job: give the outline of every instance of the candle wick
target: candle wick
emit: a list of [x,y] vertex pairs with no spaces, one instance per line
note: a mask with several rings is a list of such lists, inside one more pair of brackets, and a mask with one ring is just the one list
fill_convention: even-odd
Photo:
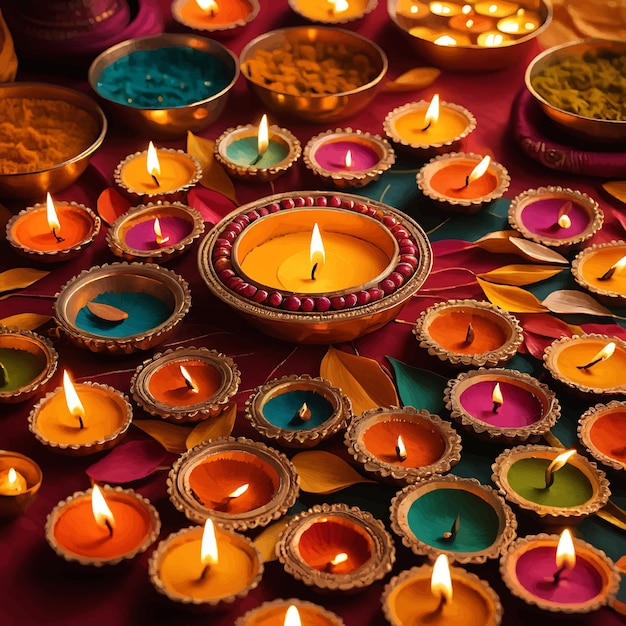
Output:
[[194,393],[199,393],[199,389],[198,388],[194,383],[193,381],[186,379],[185,380],[185,384],[188,389]]
[[584,365],[580,365],[576,366],[578,370],[579,369],[588,369],[592,367],[598,363],[604,360],[604,357],[599,357]]
[[492,412],[493,414],[497,414],[498,411],[502,404],[503,403],[501,403],[497,401],[493,401],[493,405]]
[[401,461],[405,461],[407,458],[407,454],[406,450],[401,450],[399,446],[397,445],[395,446],[396,454],[397,458]]
[[315,274],[317,270],[318,266],[318,265],[317,261],[313,266],[311,272],[311,280],[315,280]]
[[311,411],[308,406],[305,401],[297,412],[295,417],[302,421],[307,421],[311,419],[312,415]]
[[422,132],[427,131],[431,125],[432,121],[430,119],[427,124],[422,128],[421,129]]
[[157,187],[160,187],[160,183],[156,175],[155,174],[151,174],[151,176]]
[[444,607],[447,603],[447,598],[444,592],[440,594],[439,602],[436,608],[430,613],[426,617],[427,621],[433,620],[438,617],[441,613]]
[[463,187],[462,188],[466,187],[468,186],[470,181],[469,178],[470,178],[468,174],[465,179],[465,183]]
[[0,363],[0,385],[5,386],[9,381],[8,373],[3,363]]
[[258,153],[255,158],[251,161],[250,165],[256,165],[260,160],[263,155],[263,152],[258,152]]
[[552,485],[554,481],[554,472],[549,465],[546,469],[545,474],[545,488],[547,489],[552,486]]
[[560,581],[560,579],[566,568],[566,567],[567,566],[563,565],[554,573],[553,580],[553,585],[557,586]]
[[449,531],[443,532],[443,539],[450,542],[454,541],[460,529],[460,515],[457,515]]
[[210,570],[210,565],[208,564],[204,566],[202,571],[198,579],[198,582],[202,582],[206,577]]
[[84,424],[82,416],[78,415],[77,417],[79,424],[79,428],[82,429],[84,428]]
[[598,277],[598,280],[602,281],[606,281],[611,279],[613,276],[616,270],[615,266],[611,266],[602,276]]
[[53,227],[52,229],[52,233],[54,237],[58,243],[63,242],[65,239],[57,234],[56,232],[56,228]]
[[465,339],[465,344],[470,345],[472,344],[475,338],[475,332],[472,324],[470,322],[468,325],[466,334]]
[[109,534],[109,538],[113,536],[113,527],[109,519],[105,519],[105,525],[108,530]]

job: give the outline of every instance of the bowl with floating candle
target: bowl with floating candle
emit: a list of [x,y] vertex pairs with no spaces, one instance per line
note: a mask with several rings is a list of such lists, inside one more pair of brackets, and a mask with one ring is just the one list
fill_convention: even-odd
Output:
[[492,478],[505,498],[519,509],[544,522],[553,524],[575,523],[596,512],[606,505],[610,494],[609,483],[604,472],[594,463],[572,449],[568,450],[540,445],[523,445],[506,450],[499,455],[492,466],[493,473]]
[[14,451],[0,450],[0,518],[9,518],[18,516],[26,510],[33,502],[41,486],[43,478],[42,470],[37,463],[23,454]]
[[151,358],[144,361],[136,370],[131,380],[130,389],[134,400],[141,408],[150,414],[174,423],[196,422],[220,415],[229,405],[229,401],[237,392],[241,378],[239,370],[231,358],[217,351],[206,348],[180,347],[156,354]]
[[198,255],[200,272],[210,291],[262,331],[284,340],[305,343],[331,343],[350,340],[375,330],[385,325],[421,286],[429,273],[432,262],[432,252],[426,234],[414,220],[392,207],[356,195],[312,191],[277,194],[240,207],[224,218],[202,241]]
[[201,444],[181,455],[170,471],[167,482],[170,500],[191,522],[202,523],[210,517],[224,527],[239,530],[245,530],[265,526],[285,513],[295,502],[299,492],[299,479],[294,466],[284,454],[262,443],[243,438],[223,437]]
[[179,23],[189,29],[207,34],[213,37],[228,36],[233,34],[256,18],[260,9],[258,0],[174,0],[171,5],[172,17]]
[[501,368],[481,368],[462,373],[449,381],[444,392],[444,400],[452,418],[468,431],[483,439],[507,443],[516,442],[536,441],[554,426],[561,414],[561,407],[555,394],[549,387],[528,374],[516,370]]
[[600,301],[610,306],[626,306],[626,240],[613,240],[606,243],[593,245],[579,252],[572,262],[571,272],[578,284],[598,297]]
[[58,355],[52,344],[48,339],[30,331],[9,328],[0,326],[0,403],[12,403],[25,401],[44,391],[54,375],[58,364]]
[[136,133],[153,138],[182,137],[189,131],[196,133],[206,129],[219,118],[227,103],[229,95],[239,75],[239,63],[237,57],[225,46],[217,41],[193,34],[164,33],[156,35],[126,40],[107,49],[94,59],[88,71],[88,79],[91,86],[115,117]]
[[426,163],[418,172],[416,177],[417,185],[421,192],[439,207],[455,213],[472,214],[477,213],[486,205],[503,196],[509,186],[510,178],[507,169],[487,156],[483,157],[473,153],[463,153],[451,152],[436,156]]
[[317,23],[328,25],[328,24],[343,25],[360,19],[374,10],[377,5],[377,0],[328,0],[328,2],[321,3],[310,0],[289,0],[289,6],[294,12],[308,20]]
[[91,489],[75,493],[57,504],[47,517],[45,529],[46,540],[56,553],[67,561],[95,567],[107,565],[115,565],[125,560],[132,559],[147,550],[158,537],[161,526],[158,512],[148,500],[133,490],[94,485]]
[[306,511],[296,515],[288,521],[276,544],[276,553],[286,572],[307,586],[326,591],[348,591],[362,589],[383,578],[391,569],[395,560],[395,548],[391,537],[380,520],[373,517],[369,512],[343,504],[317,504]]
[[141,350],[148,350],[166,341],[178,328],[190,307],[191,296],[188,284],[178,274],[154,264],[124,262],[93,267],[80,273],[65,284],[57,295],[54,306],[56,322],[63,333],[75,344],[96,353],[117,354],[128,354]]
[[204,232],[204,222],[201,214],[195,208],[176,202],[169,203],[158,202],[134,207],[116,219],[107,232],[106,241],[114,255],[128,261],[138,261],[163,263],[186,252]]
[[516,536],[517,521],[511,508],[495,490],[488,486],[480,484],[476,479],[450,475],[432,477],[407,486],[392,499],[390,511],[392,529],[401,538],[404,545],[420,556],[425,555],[434,558],[440,553],[445,553],[449,558],[461,563],[483,563],[490,559],[499,558]]
[[503,581],[512,594],[528,605],[546,611],[555,616],[559,614],[570,617],[590,613],[610,603],[615,597],[619,587],[620,577],[616,566],[603,551],[577,537],[573,537],[567,528],[560,535],[540,534],[518,538],[503,556],[500,563],[500,570]]
[[343,620],[337,615],[319,605],[306,601],[294,598],[288,599],[278,599],[266,602],[255,608],[250,610],[236,620],[235,626],[300,626],[304,624],[314,624],[318,626],[344,626]]
[[450,470],[461,459],[461,438],[450,424],[425,410],[418,410],[411,407],[379,407],[366,411],[350,423],[345,434],[345,442],[354,459],[377,478],[394,483],[411,483],[436,474],[442,474]]
[[586,194],[572,189],[555,186],[549,186],[524,191],[513,199],[509,208],[508,219],[511,226],[520,232],[526,238],[541,244],[563,251],[579,248],[581,244],[590,239],[602,227],[604,215],[597,202]]
[[382,606],[385,617],[391,626],[404,626],[408,624],[415,626],[497,626],[502,622],[503,607],[495,591],[484,581],[474,574],[459,567],[450,567],[446,555],[442,553],[432,565],[428,564],[405,570],[390,580],[385,587],[381,598]]
[[232,605],[236,600],[241,599],[258,586],[264,571],[264,566],[260,553],[251,540],[242,534],[224,529],[209,518],[203,525],[184,528],[171,534],[159,543],[149,560],[148,571],[152,583],[157,591],[172,601],[186,606],[203,608],[208,610],[223,609]]
[[626,428],[626,402],[613,400],[605,404],[600,403],[590,408],[582,414],[579,420],[577,430],[579,439],[585,448],[594,458],[605,466],[613,470],[620,471],[626,469]]
[[334,27],[309,25],[278,29],[262,34],[246,44],[240,55],[240,67],[250,89],[261,101],[268,110],[278,115],[318,124],[330,123],[349,118],[369,105],[378,92],[388,68],[388,60],[384,51],[375,43],[356,33]]
[[344,428],[352,418],[352,408],[350,400],[341,390],[322,378],[305,375],[290,375],[269,381],[256,388],[251,396],[246,400],[245,415],[254,427],[262,436],[283,446],[293,448],[310,448],[318,445]]
[[626,391],[623,373],[626,366],[626,342],[616,337],[594,333],[583,335],[576,335],[555,340],[544,350],[544,365],[555,380],[569,390],[588,398],[592,395],[605,396],[623,395]]

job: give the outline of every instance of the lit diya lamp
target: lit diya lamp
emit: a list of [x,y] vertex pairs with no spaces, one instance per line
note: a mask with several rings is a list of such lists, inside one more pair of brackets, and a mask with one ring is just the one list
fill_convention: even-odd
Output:
[[210,32],[213,36],[221,34],[230,34],[234,29],[244,26],[253,20],[258,14],[260,8],[257,0],[175,0],[171,6],[172,16],[179,23],[193,30]]
[[376,180],[395,163],[395,153],[387,140],[377,135],[362,131],[347,128],[327,131],[313,137],[305,147],[303,157],[305,165],[325,182],[338,188],[361,187]]
[[515,317],[502,309],[486,301],[466,300],[449,300],[437,303],[423,311],[413,327],[413,331],[421,347],[426,349],[432,355],[455,366],[494,367],[503,365],[514,356],[523,339],[522,328]]
[[202,173],[200,164],[196,158],[184,151],[154,146],[153,142],[149,142],[147,150],[129,155],[118,164],[114,172],[115,183],[130,194],[152,201],[160,199],[170,201],[179,200],[200,180]]
[[212,608],[223,608],[244,597],[260,583],[264,568],[260,553],[249,538],[241,534],[228,531],[207,519],[204,525],[185,528],[171,534],[158,544],[149,561],[149,573],[151,581],[157,591],[171,600],[182,604]]
[[215,157],[226,169],[231,176],[249,182],[266,182],[275,179],[284,174],[290,169],[300,156],[302,151],[300,142],[291,132],[284,128],[268,124],[267,116],[263,115],[258,125],[250,124],[227,129],[215,142]]
[[139,406],[149,413],[175,423],[193,422],[217,416],[223,412],[238,389],[240,380],[240,372],[231,358],[216,351],[205,348],[181,347],[156,354],[138,367],[130,383],[131,394]]
[[202,216],[196,209],[180,203],[165,203],[160,202],[134,207],[116,219],[107,232],[106,241],[114,255],[128,261],[165,262],[189,249],[204,231],[204,222]]
[[94,240],[100,229],[101,220],[90,208],[75,202],[55,202],[48,192],[45,204],[38,203],[21,211],[10,219],[6,226],[6,236],[8,241],[19,254],[40,262],[58,263],[73,258]]
[[270,381],[258,387],[246,401],[245,415],[260,434],[269,439],[288,447],[307,448],[316,446],[345,427],[352,418],[352,411],[350,399],[339,389],[324,379],[317,377],[291,375]]
[[290,599],[279,599],[263,603],[258,607],[249,611],[235,621],[235,626],[300,626],[310,624],[318,626],[344,626],[343,620],[335,614],[320,606],[307,601],[292,598]]
[[580,252],[573,260],[571,270],[576,281],[584,288],[597,295],[599,300],[610,306],[626,306],[626,241],[618,241],[614,240],[603,244],[593,245]]
[[345,441],[349,451],[358,463],[362,464],[365,470],[374,474],[378,477],[392,481],[412,482],[449,471],[461,459],[461,438],[449,423],[425,410],[418,410],[411,407],[380,407],[366,411],[350,423],[345,435]]
[[51,342],[47,339],[30,331],[11,329],[0,327],[0,403],[12,403],[24,401],[43,391],[51,380],[57,368],[58,360],[58,355]]
[[133,490],[94,485],[90,490],[75,493],[57,504],[47,517],[45,529],[46,539],[56,553],[68,561],[91,566],[115,565],[126,559],[131,559],[143,552],[156,540],[160,531],[160,521],[158,513],[148,500]]
[[395,9],[396,16],[400,18],[407,18],[413,20],[421,19],[430,15],[428,4],[415,0],[398,0]]
[[473,9],[477,14],[497,18],[506,17],[511,15],[519,9],[519,4],[505,0],[488,0],[484,1],[482,0],[473,4]]
[[614,470],[626,470],[626,401],[611,401],[606,404],[597,404],[583,413],[578,421],[578,436],[582,444],[595,459],[604,465]]
[[497,29],[504,33],[512,35],[527,35],[537,30],[543,21],[537,12],[523,8],[519,8],[514,15],[510,15],[498,20],[497,25]]
[[172,502],[191,521],[202,524],[209,516],[226,528],[244,530],[264,526],[283,515],[295,502],[299,491],[299,480],[295,468],[285,455],[262,443],[243,438],[222,437],[195,447],[182,455],[173,465],[168,476],[168,493]]
[[488,559],[499,558],[516,536],[517,523],[512,510],[495,490],[472,479],[449,476],[437,476],[407,486],[392,499],[390,511],[391,525],[394,532],[400,536],[404,545],[410,548],[417,555],[425,555],[435,558],[438,553],[445,553],[450,558],[462,563],[483,563]]
[[20,453],[12,451],[0,450],[0,518],[14,517],[21,514],[32,504],[41,485],[43,477],[40,467],[30,458]]
[[440,102],[439,95],[435,94],[430,102],[422,101],[408,103],[392,110],[385,118],[383,126],[387,136],[397,148],[411,154],[422,157],[427,157],[453,150],[466,137],[476,128],[476,119],[467,109],[454,103]]
[[377,0],[325,0],[321,2],[314,0],[289,0],[289,5],[292,10],[303,17],[314,22],[325,24],[344,24],[361,18],[375,9],[377,5]]
[[626,342],[616,337],[598,334],[590,334],[557,339],[544,350],[544,364],[554,379],[567,387],[583,394],[609,395],[624,394],[626,390],[626,384],[624,380],[624,373],[626,366]]
[[502,578],[510,592],[527,604],[555,614],[573,615],[590,613],[611,602],[618,591],[620,577],[616,566],[601,550],[571,535],[567,529],[560,535],[539,534],[518,538],[501,560],[500,567]]
[[524,237],[547,246],[566,250],[577,247],[592,237],[602,227],[604,215],[597,202],[584,193],[562,187],[550,186],[524,191],[513,199],[509,208],[508,220],[512,227],[521,232]]
[[409,624],[413,626],[497,626],[501,623],[503,610],[500,600],[491,587],[483,580],[459,567],[449,567],[446,555],[442,554],[436,560],[434,566],[424,565],[406,570],[391,579],[384,589],[381,599],[383,611],[388,622],[393,626],[405,626]]
[[75,385],[66,370],[64,371],[63,385],[45,395],[34,407],[29,416],[29,428],[39,442],[56,452],[79,456],[93,454],[117,445],[125,437],[132,420],[132,407],[124,394],[110,386],[88,382]]
[[492,479],[506,499],[524,511],[540,518],[545,522],[561,523],[566,522],[576,522],[606,506],[610,494],[608,482],[603,471],[585,457],[575,451],[536,445],[516,447],[505,451],[498,456],[492,466],[493,472]]
[[561,415],[561,407],[554,393],[547,386],[528,374],[513,370],[501,368],[487,369],[481,368],[463,373],[456,378],[449,381],[444,393],[444,400],[452,418],[470,432],[487,440],[504,442],[536,440],[549,431]]
[[507,191],[510,181],[510,177],[506,169],[488,156],[482,157],[472,153],[460,153],[453,152],[435,156],[419,170],[416,178],[418,187],[424,195],[436,202],[438,206],[450,211],[472,214],[477,212],[485,205],[501,197]]
[[373,517],[369,512],[342,504],[323,504],[314,506],[290,519],[277,541],[276,553],[286,572],[306,585],[319,589],[335,591],[345,591],[365,588],[386,575],[391,569],[395,560],[395,548],[391,537],[380,520]]

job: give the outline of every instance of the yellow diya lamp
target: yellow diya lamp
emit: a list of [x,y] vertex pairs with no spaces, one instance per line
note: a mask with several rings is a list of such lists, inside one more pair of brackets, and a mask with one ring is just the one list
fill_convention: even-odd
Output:
[[325,379],[317,377],[291,375],[269,381],[258,387],[246,401],[245,415],[257,431],[266,438],[287,447],[308,448],[316,446],[346,427],[347,423],[352,419],[352,408],[349,398]]
[[67,561],[97,567],[117,564],[125,560],[134,558],[149,548],[159,535],[161,525],[158,513],[149,501],[133,490],[94,485],[90,490],[75,493],[57,504],[47,517],[45,529],[46,539],[55,552]]
[[35,261],[47,263],[58,263],[74,258],[95,239],[100,229],[101,220],[93,211],[84,205],[74,202],[55,202],[48,192],[45,204],[38,203],[21,211],[10,219],[6,226],[6,234],[7,240],[19,254]]
[[380,407],[366,411],[360,416],[351,421],[345,434],[345,443],[354,459],[377,478],[396,483],[410,483],[449,471],[461,459],[461,438],[447,422],[425,410],[418,410],[411,407]]
[[539,445],[527,445],[505,450],[496,459],[492,467],[493,472],[492,479],[498,487],[501,494],[519,509],[544,522],[554,524],[575,523],[596,512],[606,505],[610,494],[608,481],[604,473],[597,465],[575,451]]
[[421,347],[427,350],[429,354],[458,367],[495,367],[503,365],[514,356],[523,339],[521,326],[514,316],[500,308],[486,301],[452,299],[437,303],[424,310],[413,327],[413,332]]
[[626,366],[626,342],[616,337],[599,334],[589,334],[557,339],[544,350],[544,365],[555,380],[566,388],[587,397],[591,394],[602,396],[622,395],[626,390],[623,373]]
[[267,116],[263,115],[258,125],[250,124],[227,129],[215,142],[215,157],[225,168],[232,177],[249,182],[265,182],[273,180],[286,173],[300,157],[302,151],[300,142],[291,132],[284,128],[268,124]]
[[626,241],[614,240],[608,243],[593,245],[580,252],[573,261],[571,269],[572,274],[579,285],[595,294],[600,301],[610,306],[626,306]]
[[147,150],[130,154],[119,163],[114,172],[114,178],[117,185],[133,197],[137,197],[148,202],[160,200],[172,201],[181,200],[192,187],[200,180],[202,173],[200,164],[196,158],[184,151],[161,147],[156,148],[153,142],[149,142]]
[[383,578],[391,569],[395,560],[395,548],[391,537],[382,523],[366,511],[343,504],[316,505],[290,519],[277,541],[276,553],[286,572],[309,587],[327,591],[348,591],[362,589]]
[[425,158],[457,149],[462,140],[476,129],[476,120],[472,113],[462,106],[440,100],[438,93],[428,102],[424,100],[408,103],[394,109],[386,116],[383,124],[384,132],[398,150],[414,156]]
[[250,23],[258,15],[260,8],[258,0],[173,0],[171,7],[172,16],[175,20],[187,28],[197,31],[206,31],[212,36],[229,35],[238,29]]
[[431,267],[432,253],[425,233],[410,217],[386,205],[348,194],[329,194],[322,192],[298,192],[272,196],[241,207],[222,220],[201,243],[199,254],[200,273],[211,291],[262,331],[285,340],[307,343],[324,343],[351,340],[386,324],[423,283]]
[[195,447],[183,454],[173,465],[167,479],[168,493],[171,501],[191,522],[202,523],[209,517],[225,528],[244,530],[265,526],[285,513],[295,502],[299,492],[299,479],[294,466],[284,454],[262,443],[243,438],[222,437]]
[[381,599],[383,611],[386,619],[393,626],[433,626],[497,626],[501,623],[503,610],[500,600],[494,590],[483,580],[459,567],[450,567],[446,555],[442,553],[433,565],[427,564],[402,571],[399,575],[393,577],[385,587]]
[[41,469],[36,462],[19,452],[4,450],[0,450],[0,518],[16,517],[25,511],[33,502],[41,486],[43,475]]
[[578,436],[585,449],[598,461],[610,469],[619,471],[626,469],[626,437],[624,436],[626,423],[626,402],[614,400],[605,404],[600,403],[590,408],[581,415],[578,424]]
[[145,360],[137,369],[131,380],[130,388],[134,401],[147,412],[174,423],[196,422],[220,415],[226,408],[238,389],[241,376],[238,368],[230,357],[208,348],[180,347],[155,354],[152,358]]
[[235,626],[300,626],[313,623],[317,626],[344,626],[344,622],[339,616],[316,604],[295,598],[281,599],[265,602],[256,608],[252,609],[236,620]]
[[568,528],[559,535],[539,534],[518,538],[503,556],[500,565],[502,579],[511,593],[529,606],[548,612],[553,616],[565,616],[569,618],[579,615],[588,614],[612,602],[618,591],[620,576],[615,564],[598,548],[572,535]]
[[67,371],[64,371],[63,385],[45,395],[33,408],[28,418],[29,428],[39,442],[55,452],[76,456],[88,455],[109,449],[118,444],[126,434],[132,421],[132,407],[124,394],[109,386],[90,382],[74,384]]
[[148,570],[151,581],[156,590],[174,602],[184,605],[212,609],[223,609],[242,598],[259,585],[264,569],[260,553],[249,538],[241,534],[223,529],[208,518],[203,526],[194,526],[174,532],[160,542],[150,558]]
[[324,24],[334,24],[341,25],[362,18],[376,8],[377,4],[377,0],[327,0],[320,2],[313,0],[289,0],[289,5],[292,10],[299,15],[313,22]]

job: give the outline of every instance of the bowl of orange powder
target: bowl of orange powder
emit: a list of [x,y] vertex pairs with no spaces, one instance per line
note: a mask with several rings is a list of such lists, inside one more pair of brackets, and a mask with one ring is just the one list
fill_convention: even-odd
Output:
[[0,198],[41,199],[48,192],[53,193],[63,190],[74,182],[85,170],[91,157],[104,140],[107,128],[107,121],[102,110],[90,97],[68,88],[50,84],[25,82],[0,85]]

